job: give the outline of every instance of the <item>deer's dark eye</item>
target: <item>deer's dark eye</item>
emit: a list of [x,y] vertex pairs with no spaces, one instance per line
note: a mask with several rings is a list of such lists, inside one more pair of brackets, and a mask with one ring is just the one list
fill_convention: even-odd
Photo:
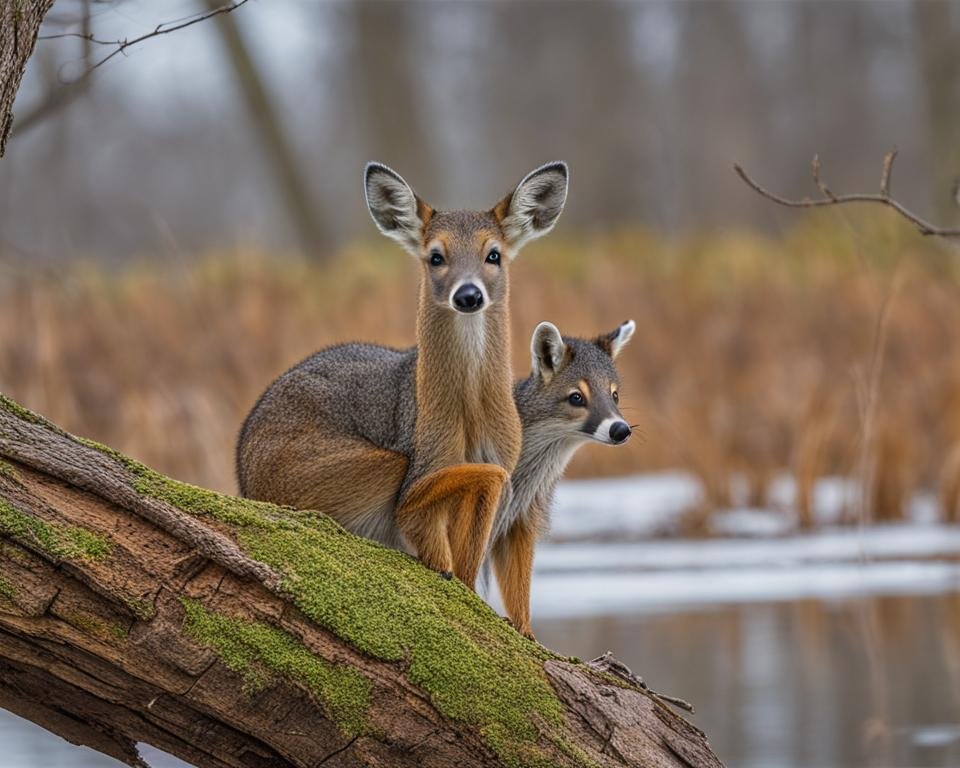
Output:
[[444,258],[442,254],[435,251],[431,253],[429,260],[430,265],[435,267],[444,264]]
[[498,249],[492,249],[487,255],[485,262],[491,264],[500,266],[501,261],[501,255]]
[[582,407],[586,405],[585,397],[578,391],[576,391],[571,393],[568,397],[568,402],[573,406],[578,407]]

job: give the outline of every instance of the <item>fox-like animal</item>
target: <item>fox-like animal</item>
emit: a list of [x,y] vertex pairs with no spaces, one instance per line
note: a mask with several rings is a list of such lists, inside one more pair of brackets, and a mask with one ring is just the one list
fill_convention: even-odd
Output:
[[524,177],[513,191],[488,211],[439,211],[424,202],[398,174],[382,164],[369,163],[364,177],[367,206],[379,230],[413,254],[421,265],[416,347],[402,352],[364,344],[348,344],[321,350],[280,376],[264,392],[244,422],[237,448],[237,470],[240,493],[248,497],[327,513],[350,530],[410,552],[447,578],[454,574],[472,588],[485,553],[499,501],[520,454],[522,428],[513,397],[508,308],[510,263],[525,242],[550,232],[565,206],[569,172],[562,161],[543,165]]
[[530,623],[530,587],[535,543],[548,527],[550,507],[556,485],[576,450],[590,441],[613,445],[623,444],[631,436],[631,429],[619,411],[619,379],[614,361],[636,330],[632,320],[622,324],[612,332],[590,340],[562,336],[555,326],[547,322],[538,325],[531,340],[532,374],[515,384],[514,393],[523,429],[521,455],[512,475],[512,495],[501,503],[490,538],[490,556],[506,613],[517,630],[532,638]]

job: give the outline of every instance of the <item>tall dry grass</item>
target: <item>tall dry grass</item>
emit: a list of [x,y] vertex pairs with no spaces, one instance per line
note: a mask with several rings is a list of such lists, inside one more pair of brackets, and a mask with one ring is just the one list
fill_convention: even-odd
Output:
[[[798,509],[802,523],[812,524],[811,487],[817,476],[855,473],[863,456],[869,464],[871,513],[878,519],[897,518],[913,491],[940,489],[945,515],[960,520],[960,284],[957,254],[886,217],[850,220],[816,217],[777,239],[744,232],[673,238],[639,231],[600,236],[554,236],[530,247],[512,267],[513,353],[517,374],[528,372],[528,335],[538,321],[549,318],[568,334],[591,335],[629,318],[637,320],[637,333],[621,360],[623,403],[630,421],[640,424],[641,438],[620,449],[588,446],[576,458],[571,474],[616,474],[682,466],[697,474],[707,491],[703,513],[732,503],[763,503],[770,479],[786,470],[799,478]],[[168,255],[117,270],[89,263],[42,269],[0,261],[0,390],[76,432],[112,445],[171,475],[210,487],[233,491],[233,445],[242,417],[271,378],[318,347],[354,338],[402,346],[413,342],[416,267],[388,243],[373,242],[344,250],[326,266],[308,265],[285,255],[250,252]],[[888,308],[880,370],[873,369],[877,319],[895,272],[900,285]],[[878,372],[869,443],[862,446],[866,381]]]

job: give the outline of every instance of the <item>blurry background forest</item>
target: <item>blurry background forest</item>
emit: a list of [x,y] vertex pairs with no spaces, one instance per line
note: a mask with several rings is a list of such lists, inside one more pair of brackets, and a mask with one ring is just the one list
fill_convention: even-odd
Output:
[[[894,143],[901,149],[893,186],[898,197],[947,225],[959,218],[953,187],[960,172],[960,6],[943,2],[617,3],[262,2],[143,44],[72,83],[110,48],[59,35],[91,32],[100,40],[127,39],[206,7],[190,2],[60,0],[49,15],[17,104],[17,126],[0,175],[0,387],[68,427],[119,447],[166,471],[218,489],[232,490],[231,446],[242,416],[271,377],[319,346],[355,337],[402,345],[412,342],[415,271],[399,251],[375,236],[363,203],[359,175],[366,160],[379,159],[399,169],[425,199],[447,207],[489,206],[534,164],[561,157],[573,168],[570,200],[557,232],[526,252],[515,268],[515,360],[518,373],[528,370],[527,335],[539,319],[554,320],[564,332],[588,336],[633,316],[641,329],[622,365],[626,400],[643,436],[622,451],[583,450],[574,474],[612,474],[671,467],[688,468],[704,482],[704,511],[730,503],[734,479],[750,504],[763,504],[773,475],[785,470],[801,478],[800,512],[809,524],[812,479],[874,466],[868,506],[880,517],[899,517],[915,490],[944,491],[944,515],[955,516],[960,456],[960,364],[955,250],[921,238],[886,212],[832,211],[806,219],[752,194],[730,170],[734,160],[785,192],[810,192],[809,158],[819,151],[832,188],[875,190],[882,154]],[[884,347],[877,357],[876,317],[893,292]]]
[[[271,378],[320,346],[354,338],[404,346],[413,340],[417,269],[397,247],[376,235],[362,199],[361,168],[371,158],[395,167],[425,199],[441,207],[492,206],[528,169],[557,158],[571,164],[570,197],[555,233],[528,248],[512,267],[514,370],[527,375],[529,332],[545,318],[570,335],[593,335],[634,317],[639,330],[620,360],[624,409],[639,434],[625,449],[585,448],[570,470],[577,477],[644,474],[654,484],[571,484],[561,496],[554,541],[579,546],[660,536],[785,535],[871,522],[927,525],[933,549],[916,544],[914,570],[836,572],[798,570],[790,598],[756,589],[770,571],[752,572],[724,598],[740,606],[721,613],[681,612],[636,626],[638,612],[651,610],[639,585],[664,549],[630,550],[610,573],[639,590],[602,620],[566,624],[569,599],[550,603],[549,574],[568,599],[583,581],[568,554],[543,561],[538,633],[548,645],[587,656],[624,643],[647,678],[700,704],[720,754],[736,765],[950,765],[960,758],[960,717],[960,542],[944,522],[960,522],[960,264],[957,244],[922,236],[890,211],[843,207],[808,214],[777,207],[749,190],[731,169],[738,161],[760,181],[789,196],[815,195],[809,160],[817,152],[832,190],[876,192],[884,151],[899,147],[892,191],[907,206],[942,225],[960,224],[960,2],[894,0],[887,2],[455,2],[252,0],[236,11],[133,47],[76,83],[80,73],[112,49],[62,34],[92,32],[100,41],[129,38],[219,4],[176,0],[56,0],[18,96],[14,132],[0,168],[0,389],[73,431],[110,444],[175,477],[233,492],[233,444],[243,416]],[[783,562],[857,560],[879,551],[906,568],[885,542],[927,541],[878,526],[877,540],[846,540],[845,554],[773,554],[767,564],[788,581]],[[871,598],[832,609],[837,583]],[[939,596],[903,600],[904,584],[923,583]],[[936,690],[906,700],[899,695],[922,679]],[[884,660],[920,661],[884,678]],[[702,568],[704,550],[691,550],[683,568]],[[744,564],[737,551],[716,551],[717,562]],[[684,599],[675,579],[663,593]],[[764,728],[744,725],[762,711]]]
[[937,488],[960,436],[960,359],[953,336],[958,308],[954,252],[921,238],[883,211],[865,222],[842,210],[806,220],[751,193],[730,170],[735,160],[781,190],[810,192],[809,158],[818,151],[833,189],[875,189],[884,150],[899,145],[896,195],[947,225],[959,215],[952,188],[960,172],[960,7],[942,2],[668,3],[546,3],[262,2],[140,45],[72,84],[107,48],[57,34],[91,31],[101,41],[131,37],[198,10],[191,2],[60,0],[49,15],[17,104],[17,126],[0,177],[0,260],[5,294],[0,310],[0,385],[72,429],[123,448],[160,468],[207,486],[231,490],[231,442],[244,412],[272,376],[322,344],[357,337],[404,345],[412,340],[415,271],[398,250],[376,238],[361,198],[360,172],[367,159],[379,159],[399,169],[425,199],[448,207],[490,206],[530,167],[556,157],[572,165],[571,197],[558,231],[524,255],[515,269],[517,370],[528,371],[527,336],[537,321],[551,318],[566,333],[587,335],[635,316],[641,332],[623,360],[625,395],[644,436],[622,451],[585,450],[576,468],[582,475],[684,466],[704,479],[712,505],[727,503],[732,475],[746,476],[752,501],[762,502],[771,473],[849,474],[859,461],[865,381],[873,358],[876,315],[899,265],[871,454],[885,485],[874,494],[880,516],[896,516],[911,490]]

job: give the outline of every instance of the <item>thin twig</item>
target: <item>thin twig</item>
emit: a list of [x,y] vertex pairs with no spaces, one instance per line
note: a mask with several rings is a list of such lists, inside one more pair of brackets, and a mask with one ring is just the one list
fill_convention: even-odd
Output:
[[38,39],[44,40],[73,37],[80,38],[92,44],[116,46],[116,49],[98,61],[82,74],[79,79],[85,78],[93,71],[117,55],[123,53],[129,48],[138,44],[148,39],[178,31],[218,15],[231,12],[245,4],[249,0],[235,0],[235,1],[210,11],[181,20],[160,23],[150,32],[135,38],[111,41],[98,39],[92,33],[84,33],[72,32],[38,36]]
[[787,198],[772,192],[761,185],[745,172],[739,164],[734,164],[734,169],[743,181],[760,195],[780,205],[796,208],[821,207],[855,202],[878,203],[890,207],[917,227],[922,234],[947,238],[960,237],[960,227],[949,228],[936,225],[920,217],[890,196],[890,181],[893,163],[898,151],[894,148],[884,156],[880,189],[879,194],[858,193],[839,195],[834,194],[825,184],[820,177],[820,158],[815,154],[812,163],[812,170],[814,181],[822,197],[817,199],[805,198],[799,200]]
[[820,174],[821,163],[818,154],[815,154],[811,163],[813,179],[816,185],[820,191],[823,197],[833,202],[836,202],[837,198],[825,184],[821,179]]
[[696,713],[693,705],[681,698],[656,692],[649,688],[643,679],[633,673],[628,667],[613,656],[612,652],[609,651],[587,663],[589,666],[612,675],[640,688],[659,699],[691,713]]
[[72,32],[66,32],[62,33],[45,35],[38,35],[37,40],[47,40],[71,38],[77,38],[93,44],[108,46],[121,45],[125,42],[121,40],[102,40],[95,37],[92,33]]
[[885,197],[890,197],[890,182],[893,163],[899,150],[895,147],[886,153],[884,157],[880,188],[880,194]]

